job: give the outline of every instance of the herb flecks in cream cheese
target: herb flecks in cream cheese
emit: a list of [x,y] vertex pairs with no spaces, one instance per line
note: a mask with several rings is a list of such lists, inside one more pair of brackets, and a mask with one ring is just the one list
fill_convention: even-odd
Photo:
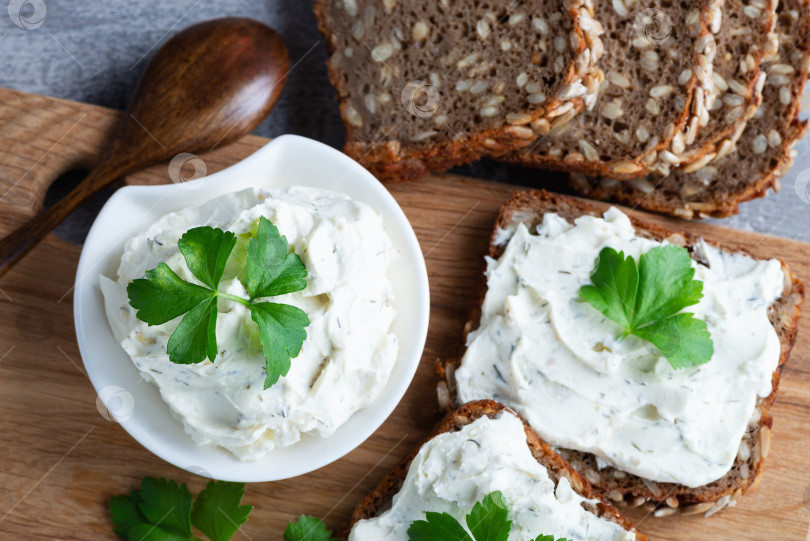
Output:
[[425,511],[450,514],[462,524],[476,502],[495,490],[501,492],[509,510],[509,518],[512,522],[509,541],[530,541],[535,539],[539,532],[576,541],[632,541],[636,536],[618,525],[593,515],[582,507],[587,500],[578,495],[564,476],[555,484],[544,467],[533,457],[527,444],[523,424],[513,413],[503,412],[497,419],[482,417],[458,431],[438,435],[424,444],[411,464],[401,490],[394,496],[391,508],[375,518],[359,521],[349,534],[349,541],[408,541],[407,531],[413,521],[425,519]]
[[[296,443],[304,434],[327,438],[355,412],[373,402],[385,386],[397,355],[397,341],[390,328],[395,316],[392,285],[386,274],[389,264],[399,257],[384,230],[381,217],[370,207],[338,193],[311,188],[296,187],[269,191],[250,189],[220,197],[202,205],[168,214],[127,242],[115,282],[102,276],[100,282],[112,331],[145,379],[155,384],[170,409],[196,443],[220,445],[245,461],[258,459],[277,446],[285,447]],[[302,291],[273,297],[274,301],[299,307],[311,320],[303,347],[286,376],[264,391],[265,363],[258,334],[247,306],[221,300],[216,326],[219,350],[214,363],[206,361],[197,365],[172,364],[166,353],[167,342],[179,319],[151,327],[137,319],[127,301],[126,285],[163,261],[184,280],[196,283],[176,245],[181,235],[194,226],[209,225],[243,235],[253,229],[261,216],[273,222],[305,264],[308,272],[308,286]],[[231,257],[218,289],[233,296],[250,297],[237,276],[245,274],[238,264],[245,257]],[[245,249],[246,243],[236,245],[235,252]]]
[[648,479],[697,487],[719,479],[730,470],[758,398],[770,395],[772,374],[779,362],[780,341],[768,318],[768,308],[782,294],[784,275],[777,260],[759,261],[743,254],[724,252],[702,241],[694,247],[701,263],[693,262],[696,278],[704,283],[701,302],[686,309],[705,322],[714,342],[714,355],[709,363],[675,371],[651,344],[632,335],[619,341],[623,329],[584,301],[577,292],[588,282],[600,250],[607,245],[635,258],[663,243],[637,236],[628,217],[613,207],[601,218],[583,215],[573,225],[555,214],[547,213],[535,233],[519,224],[499,260],[488,259],[486,292],[479,329],[469,334],[466,352],[456,373],[460,401],[493,398],[517,410],[543,438],[553,445],[595,454],[602,462]]

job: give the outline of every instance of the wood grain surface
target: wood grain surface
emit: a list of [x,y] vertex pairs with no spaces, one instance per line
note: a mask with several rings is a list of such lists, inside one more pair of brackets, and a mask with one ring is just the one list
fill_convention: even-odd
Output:
[[[72,312],[72,284],[81,247],[50,236],[0,281],[0,539],[114,539],[106,508],[109,497],[135,489],[144,475],[167,476],[189,484],[195,492],[205,485],[204,479],[170,466],[143,449],[117,424],[109,421],[98,411],[95,393],[85,374],[74,336]],[[286,522],[304,513],[324,517],[328,525],[338,528],[349,516],[355,503],[431,429],[438,416],[435,394],[434,360],[453,354],[497,210],[514,187],[446,175],[388,186],[413,224],[427,260],[432,300],[430,329],[421,365],[405,398],[388,421],[367,442],[346,457],[319,471],[288,481],[248,485],[245,501],[256,507],[248,523],[234,539],[279,540]],[[629,516],[652,540],[806,540],[810,519],[810,373],[806,360],[810,352],[810,317],[802,319],[798,342],[783,375],[781,389],[774,407],[773,443],[759,490],[741,499],[737,506],[707,519],[696,517],[655,519],[633,511]],[[0,235],[7,233],[39,209],[46,186],[64,170],[92,165],[120,114],[102,108],[0,89]],[[652,221],[748,249],[758,255],[783,258],[805,282],[810,282],[810,245],[752,233],[652,217]],[[209,175],[245,157],[267,141],[249,136],[234,145],[203,155]],[[133,185],[170,182],[166,164],[125,179]]]

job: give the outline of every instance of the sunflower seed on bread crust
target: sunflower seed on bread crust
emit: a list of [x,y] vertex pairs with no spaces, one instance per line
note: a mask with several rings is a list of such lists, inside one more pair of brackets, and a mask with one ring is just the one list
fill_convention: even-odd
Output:
[[[768,454],[772,421],[769,412],[777,391],[782,367],[787,360],[796,338],[799,314],[804,294],[804,286],[783,263],[784,283],[782,296],[769,307],[768,316],[779,338],[781,347],[779,365],[772,378],[772,391],[769,396],[759,399],[731,470],[723,478],[697,489],[671,483],[656,483],[600,463],[593,455],[567,449],[558,449],[559,453],[571,464],[572,468],[588,478],[593,485],[614,500],[632,506],[659,504],[677,510],[669,513],[710,514],[732,504],[745,492],[755,486],[761,473],[764,457]],[[566,196],[533,190],[523,190],[514,193],[502,207],[496,221],[489,247],[488,256],[497,260],[503,253],[507,244],[504,232],[514,231],[521,222],[531,229],[542,221],[545,213],[555,213],[570,222],[582,215],[600,215],[596,208],[581,200]],[[451,407],[457,399],[454,372],[465,351],[467,335],[478,327],[481,316],[481,308],[487,289],[487,278],[481,273],[480,285],[474,297],[459,345],[457,358],[437,362],[437,370],[451,396]],[[669,231],[655,225],[631,218],[637,234],[656,240],[666,239],[691,251],[699,239],[687,233]]]
[[[791,167],[795,153],[793,147],[807,132],[807,122],[797,119],[810,61],[810,16],[808,3],[803,0],[782,0],[777,9],[775,31],[779,41],[779,53],[768,62],[763,64],[762,70],[767,76],[761,105],[747,122],[734,149],[726,150],[723,156],[715,159],[714,153],[707,154],[697,161],[662,178],[651,177],[645,181],[650,186],[650,190],[640,190],[637,185],[575,175],[570,178],[570,186],[580,194],[597,199],[608,199],[683,218],[724,217],[739,213],[739,203],[763,196],[771,189],[778,190],[779,180]],[[704,165],[709,165],[711,174],[702,169]]]
[[[671,152],[674,136],[685,129],[696,130],[701,122],[705,123],[714,95],[712,72],[716,47],[710,29],[720,17],[721,0],[690,0],[676,5],[664,0],[595,0],[595,16],[603,25],[605,54],[599,66],[606,74],[595,107],[580,114],[559,130],[553,130],[529,146],[498,158],[509,163],[627,179],[647,174],[659,160],[659,152]],[[582,154],[580,141],[586,141],[596,152]],[[676,151],[682,143],[675,141]]]
[[558,125],[595,100],[599,85],[599,73],[594,67],[602,52],[601,27],[593,18],[592,0],[522,0],[506,4],[501,11],[488,2],[451,2],[447,0],[390,0],[382,5],[376,0],[315,0],[315,11],[330,54],[328,65],[330,77],[338,92],[341,113],[347,132],[345,151],[382,180],[414,178],[488,155],[498,155],[532,143],[525,130],[510,129],[544,119]]

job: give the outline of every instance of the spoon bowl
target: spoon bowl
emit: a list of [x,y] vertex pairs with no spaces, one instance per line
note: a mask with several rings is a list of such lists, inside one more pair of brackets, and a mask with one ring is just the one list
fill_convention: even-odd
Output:
[[52,207],[40,213],[0,242],[0,277],[68,215],[91,196],[120,177],[183,153],[205,152],[230,143],[249,133],[269,114],[280,96],[289,66],[289,54],[280,34],[260,22],[244,18],[223,18],[200,23],[180,32],[164,44],[149,63],[136,88],[133,99],[101,161],[80,184]]

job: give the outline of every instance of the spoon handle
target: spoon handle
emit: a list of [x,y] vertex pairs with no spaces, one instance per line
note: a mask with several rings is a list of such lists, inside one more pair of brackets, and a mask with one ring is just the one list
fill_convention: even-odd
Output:
[[0,239],[0,278],[19,260],[26,254],[46,235],[50,232],[81,204],[111,181],[121,176],[120,170],[109,162],[105,162],[98,168],[91,171],[86,178],[63,198],[47,210],[39,213],[23,225],[4,238]]

